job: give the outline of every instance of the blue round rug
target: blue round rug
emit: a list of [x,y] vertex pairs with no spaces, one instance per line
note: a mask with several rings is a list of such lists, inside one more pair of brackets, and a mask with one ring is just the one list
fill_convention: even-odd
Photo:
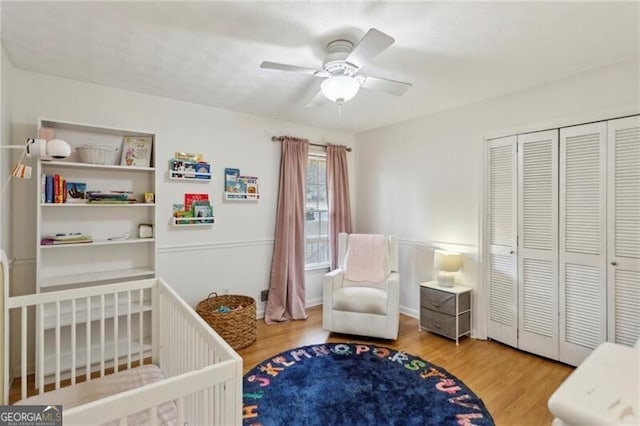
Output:
[[482,401],[458,379],[443,369],[415,356],[381,346],[345,343],[327,343],[291,349],[263,362],[245,375],[243,381],[243,425],[435,425],[494,425],[492,418]]

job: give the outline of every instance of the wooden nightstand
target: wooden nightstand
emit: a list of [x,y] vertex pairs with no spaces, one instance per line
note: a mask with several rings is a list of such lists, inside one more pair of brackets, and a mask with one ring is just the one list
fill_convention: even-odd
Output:
[[470,334],[471,328],[471,288],[458,285],[451,287],[442,287],[438,285],[437,281],[431,281],[420,284],[420,330],[424,329],[444,336],[455,340],[457,346],[460,336]]

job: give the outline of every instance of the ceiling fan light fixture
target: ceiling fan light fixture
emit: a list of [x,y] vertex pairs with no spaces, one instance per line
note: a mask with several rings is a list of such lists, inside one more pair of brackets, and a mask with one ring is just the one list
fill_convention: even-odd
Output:
[[324,80],[321,84],[321,90],[324,96],[336,103],[341,104],[350,100],[356,95],[360,87],[360,82],[353,77],[345,75],[334,75]]

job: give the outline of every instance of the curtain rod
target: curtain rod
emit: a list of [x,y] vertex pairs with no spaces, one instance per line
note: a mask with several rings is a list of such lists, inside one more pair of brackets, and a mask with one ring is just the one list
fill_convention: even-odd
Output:
[[[283,136],[272,136],[271,140],[275,142],[277,141],[281,142],[285,139],[284,138]],[[316,143],[312,142],[309,142],[310,145],[325,148],[326,150],[327,145],[325,144]],[[353,149],[349,147],[346,147],[347,152],[351,152],[352,150]]]

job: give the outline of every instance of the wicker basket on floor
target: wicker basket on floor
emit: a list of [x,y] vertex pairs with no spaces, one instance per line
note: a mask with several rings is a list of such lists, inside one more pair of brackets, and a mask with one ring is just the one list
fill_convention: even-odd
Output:
[[[196,311],[227,343],[235,349],[242,349],[252,344],[256,339],[256,303],[254,299],[248,296],[236,295],[218,295],[213,291],[207,298],[199,302],[196,307]],[[219,312],[218,309],[222,306],[229,308],[230,312]]]

